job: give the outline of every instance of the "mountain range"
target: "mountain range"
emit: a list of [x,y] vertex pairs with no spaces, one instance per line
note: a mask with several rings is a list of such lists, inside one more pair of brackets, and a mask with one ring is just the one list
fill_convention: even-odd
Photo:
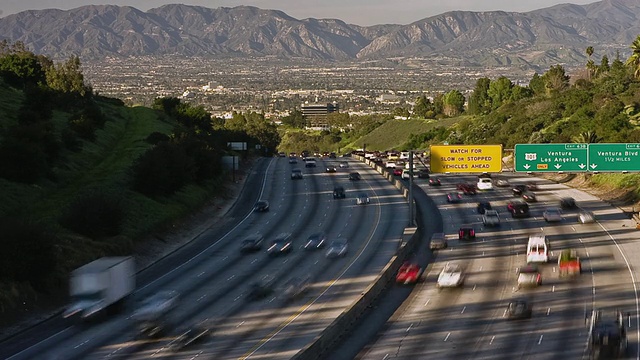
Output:
[[30,50],[59,60],[77,54],[82,59],[101,59],[107,57],[152,56],[164,55],[305,58],[332,61],[365,60],[402,57],[430,57],[443,56],[460,59],[465,65],[494,66],[516,65],[537,67],[552,64],[585,64],[587,46],[594,46],[594,59],[606,54],[611,60],[618,52],[629,53],[629,46],[640,33],[640,0],[604,0],[586,5],[564,4],[528,12],[490,11],[486,12],[454,11],[422,19],[406,25],[392,24],[361,26],[346,23],[338,19],[296,19],[281,11],[246,6],[211,8],[174,4],[166,5],[144,12],[130,6],[90,5],[68,10],[30,10],[0,18],[0,40],[22,41]]

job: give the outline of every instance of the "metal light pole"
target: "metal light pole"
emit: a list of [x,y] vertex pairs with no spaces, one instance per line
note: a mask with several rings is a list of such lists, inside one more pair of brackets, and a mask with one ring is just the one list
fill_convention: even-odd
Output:
[[414,210],[413,189],[413,176],[414,174],[413,169],[414,166],[413,161],[413,150],[409,150],[409,190],[408,194],[409,206],[409,226],[415,226],[414,215]]

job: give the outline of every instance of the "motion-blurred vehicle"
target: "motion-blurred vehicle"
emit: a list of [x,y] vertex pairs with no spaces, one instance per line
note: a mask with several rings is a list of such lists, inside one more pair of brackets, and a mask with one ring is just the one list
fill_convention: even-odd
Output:
[[296,157],[290,157],[289,160],[289,164],[297,164],[298,162]]
[[543,217],[546,222],[561,222],[562,220],[562,215],[560,209],[556,208],[549,208],[551,209],[546,209],[543,213]]
[[418,171],[418,178],[430,178],[430,175],[428,170],[426,169],[421,169],[419,170]]
[[419,264],[407,262],[405,262],[400,267],[396,276],[396,283],[408,285],[406,284],[413,284],[417,283],[420,279],[422,270]]
[[539,190],[537,183],[536,183],[532,181],[526,183],[526,187],[528,191],[535,191]]
[[352,181],[356,181],[361,180],[361,175],[357,172],[353,172],[348,175],[348,179]]
[[475,239],[476,235],[473,227],[469,225],[464,225],[459,228],[458,236],[459,240],[468,241],[476,240]]
[[593,310],[590,317],[589,328],[588,351],[590,355],[590,359],[605,359],[624,358],[627,354],[628,344],[626,324],[630,322],[630,313],[625,317],[621,311],[617,310],[612,314],[605,317],[601,310]]
[[401,176],[403,172],[403,169],[399,168],[395,168],[394,170],[393,168],[393,175],[396,176]]
[[544,234],[537,234],[535,235],[530,235],[528,240],[526,257],[527,263],[545,263],[549,261],[549,242]]
[[283,254],[287,254],[292,251],[291,234],[289,233],[281,233],[272,240],[271,244],[267,250],[267,253],[270,255],[275,256]]
[[495,210],[486,210],[484,214],[482,219],[485,226],[489,226],[493,227],[496,226],[500,226],[500,219],[497,211]]
[[466,195],[473,195],[477,194],[477,189],[475,184],[470,184],[462,183],[457,185],[457,190],[461,191]]
[[509,201],[507,205],[507,209],[511,214],[513,218],[522,218],[529,217],[529,208],[528,204],[521,200],[516,200],[514,201]]
[[499,187],[509,187],[510,185],[509,181],[506,179],[497,179],[496,182],[496,186]]
[[336,199],[342,199],[346,198],[346,193],[344,187],[340,186],[338,186],[334,188],[333,193],[333,198]]
[[370,203],[370,200],[366,193],[359,193],[356,198],[356,205],[365,205]]
[[577,207],[577,205],[575,199],[571,197],[565,197],[560,199],[560,207],[563,209],[573,209]]
[[527,189],[525,184],[517,184],[513,186],[512,191],[513,196],[521,196]]
[[441,182],[439,178],[435,177],[430,177],[429,180],[429,186],[441,186]]
[[293,277],[286,282],[283,289],[282,294],[285,298],[293,300],[297,299],[304,295],[308,290],[310,283],[310,277],[301,278],[299,277]]
[[273,289],[272,285],[269,281],[264,280],[251,283],[249,290],[247,294],[247,300],[254,301],[258,300],[263,299],[269,296],[273,293]]
[[450,203],[457,203],[461,202],[462,198],[462,197],[459,193],[455,192],[451,192],[447,194],[447,202]]
[[[401,173],[401,178],[407,180],[409,180],[411,176],[410,171],[406,169],[403,169]],[[415,172],[413,175],[414,179],[415,177]]]
[[461,287],[464,283],[464,273],[462,267],[457,263],[447,263],[439,274],[437,282],[437,288]]
[[251,235],[246,238],[242,241],[240,251],[243,253],[248,253],[260,251],[262,249],[264,238],[261,234],[257,233],[252,235]]
[[531,302],[525,299],[514,299],[507,305],[506,315],[508,319],[527,319],[532,317],[532,306]]
[[212,334],[213,330],[211,326],[207,320],[198,323],[193,325],[181,332],[180,332],[178,336],[167,345],[168,349],[175,352],[188,347],[193,344],[201,343]]
[[478,190],[485,191],[494,189],[493,188],[493,184],[491,178],[481,177],[479,177],[476,186]]
[[133,257],[103,257],[85,265],[71,272],[69,289],[72,302],[63,314],[64,318],[74,318],[78,317],[82,320],[89,320],[100,315],[104,315],[110,310],[115,310],[121,308],[126,298],[133,293],[135,286],[135,265]]
[[479,202],[476,208],[478,213],[480,214],[484,214],[486,210],[492,210],[492,206],[490,202]]
[[581,274],[582,271],[580,259],[575,249],[564,249],[558,258],[559,277],[573,277]]
[[533,264],[529,264],[524,266],[519,269],[517,281],[517,286],[520,290],[520,288],[526,288],[537,287],[542,284],[542,278],[538,266]]
[[278,155],[280,157],[286,157],[286,153],[284,152],[279,152]]
[[339,167],[342,168],[349,168],[349,163],[347,161],[343,161],[339,163]]
[[261,200],[257,201],[254,207],[254,211],[257,212],[268,212],[270,207],[270,205],[268,201],[266,200]]
[[431,238],[430,241],[430,248],[431,250],[435,250],[447,248],[447,244],[446,237],[444,233],[434,233]]
[[143,300],[137,309],[131,314],[131,319],[137,323],[139,335],[153,338],[161,336],[165,333],[167,327],[171,326],[168,322],[168,314],[178,306],[180,297],[178,292],[174,291],[162,291]]
[[304,246],[305,251],[306,250],[315,250],[324,248],[327,238],[325,233],[323,232],[319,232],[317,233],[311,234],[307,239],[307,241]]
[[594,213],[589,211],[581,211],[578,216],[578,222],[582,223],[583,224],[590,223],[594,223],[596,219]]
[[316,159],[312,157],[308,157],[304,159],[305,165],[305,167],[309,168],[311,167],[315,167],[317,166]]
[[293,169],[291,173],[291,179],[294,180],[299,179],[303,179],[303,174],[301,170],[299,169]]
[[333,173],[337,172],[337,169],[335,165],[328,165],[326,168],[326,172],[329,173]]
[[336,240],[332,242],[331,242],[325,254],[327,258],[330,258],[345,257],[348,251],[348,242],[345,240]]
[[522,199],[527,202],[537,202],[537,198],[535,194],[531,192],[527,191],[526,191],[522,193]]

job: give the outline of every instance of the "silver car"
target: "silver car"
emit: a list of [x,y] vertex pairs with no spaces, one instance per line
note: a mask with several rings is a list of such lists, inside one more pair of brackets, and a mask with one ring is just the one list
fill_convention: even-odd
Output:
[[562,215],[560,210],[556,208],[550,208],[552,209],[548,209],[543,212],[543,216],[546,222],[561,222],[562,220]]
[[594,223],[596,219],[595,220],[595,216],[593,212],[585,211],[583,211],[579,213],[578,217],[578,221],[583,224],[590,223]]
[[348,242],[344,240],[336,240],[331,243],[328,248],[326,252],[326,257],[329,258],[345,257],[347,253],[348,249]]

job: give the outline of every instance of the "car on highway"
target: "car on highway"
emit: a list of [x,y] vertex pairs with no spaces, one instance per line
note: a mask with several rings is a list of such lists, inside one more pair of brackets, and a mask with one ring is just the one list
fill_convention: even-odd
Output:
[[278,155],[280,157],[286,157],[286,153],[284,152],[279,152]]
[[370,200],[367,194],[365,193],[359,193],[356,198],[356,205],[366,205],[370,203]]
[[330,245],[329,245],[325,254],[327,258],[330,258],[345,257],[348,251],[348,242],[345,240],[335,240],[333,241],[332,241]]
[[546,209],[543,213],[543,217],[546,222],[561,222],[562,220],[562,215],[560,209],[556,208],[548,208],[550,209]]
[[337,172],[337,169],[335,165],[328,165],[326,168],[326,172],[329,173],[333,173]]
[[256,233],[245,238],[241,243],[240,252],[245,253],[256,252],[262,249],[264,238],[260,233]]
[[430,178],[430,174],[428,170],[426,169],[422,169],[418,170],[418,178],[422,178],[427,179],[425,178]]
[[396,163],[391,161],[387,161],[385,164],[385,168],[388,169],[394,169],[398,166],[397,165]]
[[307,242],[305,243],[304,248],[306,250],[316,250],[324,248],[327,240],[326,234],[323,232],[319,232],[312,234],[307,238]]
[[485,191],[494,189],[493,188],[493,184],[491,178],[483,177],[479,177],[476,186],[478,190]]
[[439,178],[435,177],[430,177],[429,180],[429,186],[441,186],[441,182]]
[[535,191],[539,190],[539,188],[536,182],[530,181],[525,184],[528,191]]
[[271,283],[265,280],[261,281],[258,281],[251,283],[249,289],[247,293],[247,298],[252,301],[263,299],[269,296],[273,293],[273,288]]
[[513,218],[521,218],[528,217],[530,216],[529,212],[529,208],[528,204],[521,200],[515,200],[513,201],[509,201],[507,205],[507,209],[511,214]]
[[296,157],[290,157],[289,160],[289,164],[297,164],[298,162]]
[[137,324],[138,332],[137,336],[149,338],[158,338],[164,335],[169,325],[166,320],[169,314],[179,306],[180,299],[180,295],[177,291],[169,290],[161,291],[150,296],[142,300],[130,317]]
[[406,262],[401,265],[396,276],[396,283],[408,285],[409,284],[414,284],[419,281],[421,276],[422,270],[419,264],[410,262]]
[[523,288],[539,287],[542,283],[542,278],[541,274],[537,265],[529,264],[518,269],[517,285],[518,289]]
[[506,315],[508,319],[527,319],[532,317],[532,303],[526,299],[513,299],[508,305],[506,311]]
[[482,220],[484,225],[486,226],[490,226],[494,227],[495,226],[500,226],[500,219],[497,211],[495,210],[486,210],[484,214]]
[[571,197],[565,197],[560,199],[560,207],[563,209],[567,210],[571,209],[575,209],[577,206],[575,199]]
[[213,325],[207,320],[191,325],[187,328],[180,331],[176,337],[167,345],[167,349],[170,351],[176,352],[189,347],[189,346],[205,342],[213,332]]
[[348,179],[352,181],[356,181],[361,180],[361,175],[357,172],[352,172],[348,175]]
[[483,201],[478,203],[476,208],[478,213],[480,214],[484,214],[486,210],[492,210],[492,206],[490,202]]
[[508,187],[510,186],[510,182],[506,179],[501,179],[503,178],[496,180],[496,186],[499,187]]
[[431,238],[430,241],[430,248],[431,250],[435,250],[447,248],[447,244],[446,237],[444,233],[434,233]]
[[411,176],[410,171],[406,169],[404,169],[401,174],[401,178],[405,180],[409,180],[411,178],[409,177],[414,177],[415,179],[415,173]]
[[444,288],[459,287],[464,284],[464,273],[463,269],[461,265],[457,263],[447,263],[442,270],[439,275],[437,281],[437,288]]
[[346,193],[344,187],[340,186],[335,186],[333,192],[333,198],[336,199],[342,199],[346,198]]
[[303,278],[299,277],[293,277],[283,284],[282,294],[285,299],[293,300],[297,299],[301,297],[308,291],[310,284],[310,277],[307,276]]
[[254,206],[254,211],[257,212],[268,212],[270,207],[269,206],[269,202],[266,200],[258,200]]
[[399,168],[395,168],[394,170],[393,168],[393,175],[396,176],[401,176],[403,172],[403,169]]
[[462,201],[462,197],[459,193],[455,192],[451,192],[447,194],[447,202],[450,203],[459,203]]
[[475,185],[476,184],[470,184],[462,183],[457,185],[457,190],[461,191],[462,192],[466,195],[474,195],[477,193],[477,189]]
[[583,223],[581,224],[594,223],[596,220],[595,215],[593,212],[587,211],[581,211],[578,216],[578,222]]
[[459,240],[470,241],[475,240],[476,235],[475,233],[475,229],[470,225],[464,225],[459,228],[458,235]]
[[293,169],[291,173],[291,179],[294,180],[299,179],[303,179],[303,175],[302,170],[298,169]]
[[521,196],[527,189],[525,184],[517,184],[513,186],[512,191],[513,196]]
[[267,253],[270,255],[275,256],[283,254],[289,254],[292,250],[291,233],[281,233],[276,236],[271,242],[269,248],[268,246]]
[[339,167],[342,168],[349,168],[349,163],[346,161],[342,161],[339,163]]
[[522,193],[522,199],[526,201],[527,202],[537,202],[537,198],[535,194],[534,193],[529,191],[526,191]]
[[316,159],[312,157],[308,157],[304,159],[305,165],[305,167],[309,168],[314,167],[318,166],[317,165]]

